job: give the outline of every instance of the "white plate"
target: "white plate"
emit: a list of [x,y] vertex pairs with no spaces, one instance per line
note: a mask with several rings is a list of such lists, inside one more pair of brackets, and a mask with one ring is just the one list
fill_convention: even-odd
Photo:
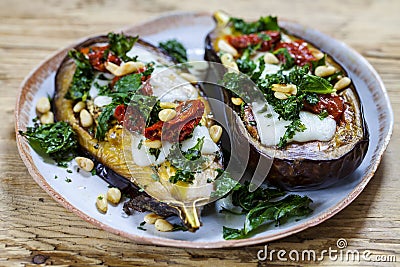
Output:
[[[168,246],[209,248],[242,246],[266,242],[287,236],[318,224],[334,215],[352,202],[361,192],[374,174],[390,139],[393,125],[393,114],[384,85],[375,70],[362,56],[344,44],[315,30],[290,22],[280,22],[283,27],[327,52],[345,68],[357,89],[361,99],[370,133],[370,142],[367,154],[362,164],[354,173],[334,186],[322,190],[301,192],[314,200],[312,207],[314,211],[307,217],[297,222],[291,222],[278,227],[270,226],[248,239],[226,241],[222,237],[222,225],[237,228],[243,227],[243,217],[218,213],[218,208],[207,208],[201,218],[203,225],[196,233],[184,232],[173,232],[167,233],[157,232],[152,226],[145,226],[147,232],[136,228],[143,219],[144,214],[140,213],[128,217],[123,215],[122,204],[115,207],[110,206],[107,214],[100,214],[94,205],[97,195],[107,191],[107,184],[98,177],[75,172],[77,166],[71,165],[72,175],[65,170],[45,161],[32,150],[24,139],[17,133],[17,144],[22,158],[34,180],[58,202],[84,219],[103,229],[141,243],[149,243]],[[188,49],[190,60],[203,60],[204,40],[207,33],[215,26],[210,14],[194,13],[170,14],[124,30],[128,34],[138,34],[144,39],[154,44],[168,39],[175,38],[182,42]],[[25,130],[35,116],[35,103],[41,96],[54,95],[54,78],[56,69],[69,48],[65,48],[38,66],[22,83],[16,105],[16,131]],[[67,176],[73,181],[68,183],[64,180]]]

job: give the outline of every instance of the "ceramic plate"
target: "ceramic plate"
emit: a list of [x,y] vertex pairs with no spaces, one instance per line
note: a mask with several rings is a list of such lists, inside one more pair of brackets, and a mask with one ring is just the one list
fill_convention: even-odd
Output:
[[[65,170],[45,161],[32,150],[24,139],[17,134],[17,142],[20,154],[34,180],[58,202],[87,221],[105,230],[131,239],[136,242],[179,247],[196,247],[209,248],[242,246],[266,242],[284,237],[318,224],[331,217],[347,206],[358,196],[375,173],[392,132],[393,116],[389,100],[384,85],[376,72],[364,58],[346,45],[313,29],[307,28],[292,22],[281,22],[281,26],[312,43],[329,54],[345,68],[357,89],[364,107],[365,116],[370,133],[370,145],[364,161],[354,173],[334,186],[323,190],[300,192],[313,198],[313,212],[307,217],[297,222],[293,221],[278,227],[270,226],[248,239],[226,241],[222,237],[222,226],[238,228],[242,227],[244,218],[239,216],[218,213],[218,206],[207,208],[202,216],[203,225],[196,233],[184,232],[158,232],[151,226],[147,227],[147,231],[138,230],[137,226],[143,221],[144,213],[136,213],[132,216],[124,216],[121,204],[115,207],[110,206],[107,214],[100,214],[95,207],[96,196],[107,191],[107,184],[97,176],[84,176],[76,171],[76,167],[72,162],[70,168],[74,172],[70,174]],[[134,35],[139,34],[142,38],[154,44],[168,39],[175,38],[182,42],[188,49],[188,53],[191,60],[202,60],[204,52],[204,37],[215,26],[210,14],[192,13],[179,13],[166,15],[137,26],[126,28],[123,32]],[[35,102],[42,96],[53,95],[55,71],[69,48],[65,48],[44,62],[29,75],[22,84],[16,105],[16,131],[25,130],[35,116]],[[68,183],[64,180],[67,176],[73,181]]]

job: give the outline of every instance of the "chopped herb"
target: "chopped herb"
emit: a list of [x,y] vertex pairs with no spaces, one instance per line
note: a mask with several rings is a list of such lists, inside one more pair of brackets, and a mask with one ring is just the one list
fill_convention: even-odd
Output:
[[325,108],[324,110],[322,110],[318,116],[320,120],[322,120],[329,116],[329,114]]
[[147,223],[144,221],[142,222],[138,225],[143,226]]
[[313,61],[311,61],[311,66],[314,71],[315,71],[315,70],[318,66],[322,66],[326,65],[326,54],[323,55],[325,56],[321,58],[321,59]]
[[142,227],[143,226],[139,226],[136,228],[143,231],[147,231],[148,230]]
[[77,144],[78,146],[76,135],[71,126],[65,122],[59,122],[51,124],[45,124],[40,126],[28,127],[26,132],[20,131],[19,132],[22,136],[26,137],[30,145],[36,152],[40,154],[44,154],[50,156],[60,166],[67,166],[66,163],[73,159],[76,154]]
[[149,148],[149,153],[154,156],[155,156],[156,161],[157,160],[161,152],[161,149],[159,148]]
[[176,39],[172,39],[164,42],[159,42],[159,47],[165,50],[173,59],[179,63],[185,63],[188,61],[187,54],[185,47],[178,41]]
[[69,169],[65,170],[69,173],[73,173],[73,171]]
[[232,24],[233,29],[242,33],[245,34],[257,33],[263,31],[270,30],[279,31],[280,29],[277,22],[277,17],[268,16],[266,17],[260,17],[259,21],[247,23],[243,19],[231,17],[230,21]]
[[169,178],[169,182],[175,184],[179,181],[181,181],[187,183],[192,184],[195,178],[194,173],[194,172],[186,170],[178,169],[175,173],[175,175],[174,175]]
[[103,140],[107,131],[109,128],[109,122],[112,117],[113,117],[115,108],[117,106],[113,103],[110,104],[104,107],[99,117],[98,116],[97,126],[95,134],[95,138],[100,139],[98,140]]
[[295,65],[295,61],[293,57],[290,54],[287,49],[288,48],[279,48],[278,50],[274,51],[275,56],[276,55],[278,55],[282,54],[285,60],[284,61],[281,67],[283,68],[281,69],[287,70],[291,68]]
[[98,200],[102,200],[103,198],[102,194],[101,196],[100,194],[97,198]]
[[66,95],[66,98],[74,100],[81,100],[85,101],[87,97],[93,81],[94,77],[94,73],[90,63],[83,53],[75,50],[70,50],[67,55],[74,60],[76,65],[76,69],[73,76],[69,89]]
[[67,176],[65,179],[65,182],[69,183],[73,181],[69,178]]
[[279,144],[278,142],[278,147],[281,148],[285,147],[288,141],[294,137],[297,132],[302,132],[307,129],[306,128],[304,124],[302,123],[300,119],[297,119],[293,121],[286,127],[285,126],[286,130],[284,134],[280,139]]
[[257,67],[256,63],[252,60],[251,59],[250,57],[257,49],[250,47],[244,50],[241,57],[240,58],[236,60],[236,62],[240,71],[245,74],[251,74]]
[[110,48],[110,50],[125,62],[130,61],[136,61],[136,57],[132,58],[128,56],[127,55],[127,54],[132,48],[138,39],[139,37],[137,36],[133,37],[122,34],[109,33],[108,36]]
[[140,150],[143,144],[143,140],[142,138],[139,142],[138,146],[136,147]]
[[141,87],[142,83],[141,79],[143,74],[139,73],[135,73],[128,75],[124,76],[116,82],[113,88],[114,91],[120,93],[137,92]]
[[96,168],[93,168],[91,172],[91,174],[94,175],[92,176],[97,175],[97,173]]
[[173,228],[172,230],[173,232],[180,231],[188,231],[188,228],[186,226],[179,224],[173,224]]
[[54,179],[58,179],[58,176],[56,175],[55,174]]
[[317,94],[315,93],[308,93],[310,94],[306,94],[305,98],[304,98],[307,103],[311,105],[315,105],[319,102],[319,98]]

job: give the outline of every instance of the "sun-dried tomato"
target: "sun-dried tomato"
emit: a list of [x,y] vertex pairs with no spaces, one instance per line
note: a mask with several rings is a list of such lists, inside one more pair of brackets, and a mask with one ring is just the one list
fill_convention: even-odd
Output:
[[145,138],[152,140],[164,140],[172,142],[182,141],[186,139],[186,137],[192,133],[195,126],[199,123],[204,112],[204,103],[200,100],[190,100],[180,104],[176,109],[177,115],[173,119],[169,121],[164,123],[160,121],[145,129]]
[[125,113],[124,122],[124,127],[128,130],[132,132],[135,132],[143,134],[144,132],[145,124],[145,120],[143,115],[142,114],[136,107],[132,106],[128,106]]
[[126,108],[124,104],[121,104],[116,107],[114,112],[114,116],[120,123],[124,121],[125,116]]
[[[280,41],[281,36],[279,31],[265,31],[255,34],[242,35],[238,36],[228,36],[227,39],[230,44],[237,49],[244,49],[250,46],[253,46],[258,44],[261,43],[260,51],[269,51],[272,47],[275,44]],[[264,40],[262,36],[264,34],[270,36],[270,40]]]
[[[110,51],[109,50],[109,46],[95,46],[93,47],[81,49],[81,52],[88,55],[89,61],[93,68],[102,72],[106,72],[107,71],[104,64],[106,62],[111,62],[117,65],[121,65],[122,61],[119,57],[115,55]],[[106,51],[108,54],[105,56]]]
[[[303,66],[316,59],[312,54],[308,48],[306,42],[302,40],[297,40],[293,42],[281,42],[276,45],[275,50],[279,49],[280,48],[286,48],[291,56],[295,59],[295,64],[299,66]],[[284,56],[283,54],[279,54],[276,56],[280,59],[279,60],[284,62],[285,60]]]
[[304,105],[304,109],[311,112],[316,114],[320,114],[322,111],[326,110],[329,115],[338,122],[342,117],[342,115],[345,109],[345,106],[343,98],[341,96],[328,94],[323,94],[325,95],[319,95],[319,101],[317,104],[313,105],[306,103]]

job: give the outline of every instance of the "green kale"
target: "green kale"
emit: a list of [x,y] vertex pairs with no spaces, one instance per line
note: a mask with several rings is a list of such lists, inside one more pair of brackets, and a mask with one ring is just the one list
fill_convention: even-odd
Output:
[[140,37],[136,36],[134,37],[123,35],[125,34],[117,34],[110,32],[108,35],[110,50],[111,51],[125,62],[130,61],[136,61],[136,57],[132,58],[128,56],[127,55],[127,54],[132,48],[138,39]]
[[40,154],[45,154],[49,156],[56,161],[58,165],[63,166],[75,156],[78,144],[76,135],[71,126],[65,122],[58,122],[51,124],[37,125],[33,127],[28,127],[26,132],[21,131],[19,132],[22,136],[26,137],[31,147]]
[[161,149],[159,148],[150,148],[149,151],[150,154],[155,156],[156,161],[157,160],[161,152]]
[[94,79],[94,72],[89,61],[84,54],[78,51],[74,50],[70,50],[67,55],[74,60],[76,65],[76,69],[73,76],[69,89],[66,95],[66,98],[74,100],[81,100],[85,101],[88,95],[92,83]]
[[194,173],[194,172],[186,170],[178,169],[175,173],[175,175],[170,177],[168,181],[174,184],[175,184],[179,181],[185,182],[191,184],[192,184],[195,178]]
[[313,75],[308,74],[303,77],[302,83],[301,81],[300,85],[301,87],[304,92],[310,92],[320,94],[329,94],[335,92],[335,90],[330,82],[325,79],[324,78]]
[[238,59],[236,61],[237,64],[239,69],[242,73],[250,75],[250,74],[254,72],[254,71],[257,67],[256,63],[252,60],[251,61],[250,57],[254,51],[255,50],[250,47],[250,48],[246,48],[243,52],[241,57]]
[[285,60],[281,67],[282,69],[287,70],[291,68],[295,65],[295,61],[293,57],[290,54],[287,49],[288,48],[281,48],[275,51],[274,52],[275,55],[279,55],[282,54],[284,56]]
[[142,79],[142,74],[140,73],[136,73],[124,76],[116,82],[113,88],[113,92],[124,93],[133,92],[135,93],[141,88],[142,84],[141,77]]
[[326,55],[325,53],[324,57],[320,58],[322,59],[311,61],[311,64],[312,70],[316,71],[315,70],[318,66],[322,66],[326,65]]
[[319,98],[317,94],[315,93],[310,93],[306,94],[306,95],[304,99],[307,103],[311,105],[315,105],[319,102]]
[[188,61],[187,54],[185,47],[178,41],[176,39],[172,39],[164,42],[159,42],[159,47],[166,51],[176,62],[181,63],[185,63]]
[[269,30],[280,31],[280,27],[278,26],[277,17],[267,16],[265,17],[260,17],[259,21],[253,22],[245,22],[243,19],[231,17],[230,21],[232,24],[233,29],[240,32],[244,34],[249,34],[256,33]]
[[109,123],[114,114],[115,109],[117,105],[113,103],[111,103],[103,108],[101,113],[99,117],[98,116],[97,126],[95,134],[95,138],[99,140],[103,140],[107,131],[109,128]]
[[239,184],[236,180],[234,180],[228,172],[223,170],[224,169],[217,169],[218,174],[215,180],[215,186],[216,190],[211,193],[210,197],[218,197],[216,198],[222,197],[227,194]]
[[324,110],[322,110],[318,116],[320,120],[322,120],[329,116],[329,114],[325,108]]
[[295,135],[298,132],[302,132],[307,129],[306,128],[304,124],[303,125],[300,119],[294,119],[289,125],[285,127],[286,129],[286,130],[283,136],[281,137],[279,142],[278,145],[279,148],[284,148],[286,145],[288,140],[292,139]]
[[177,170],[174,176],[170,176],[170,182],[175,183],[181,181],[189,183],[193,183],[195,173],[201,170],[203,164],[207,159],[201,156],[201,150],[203,146],[204,142],[204,137],[202,138],[198,138],[197,143],[193,147],[188,149],[186,152],[181,150],[181,144],[174,144],[170,150],[170,152],[167,158],[170,162]]
[[276,201],[265,201],[261,202],[250,210],[247,213],[243,229],[234,229],[223,226],[223,236],[225,240],[234,239],[239,239],[247,237],[252,232],[261,226],[269,222],[274,222],[277,226],[286,222],[289,218],[305,216],[312,212],[309,206],[312,200],[306,196],[293,195],[289,195],[284,198]]

